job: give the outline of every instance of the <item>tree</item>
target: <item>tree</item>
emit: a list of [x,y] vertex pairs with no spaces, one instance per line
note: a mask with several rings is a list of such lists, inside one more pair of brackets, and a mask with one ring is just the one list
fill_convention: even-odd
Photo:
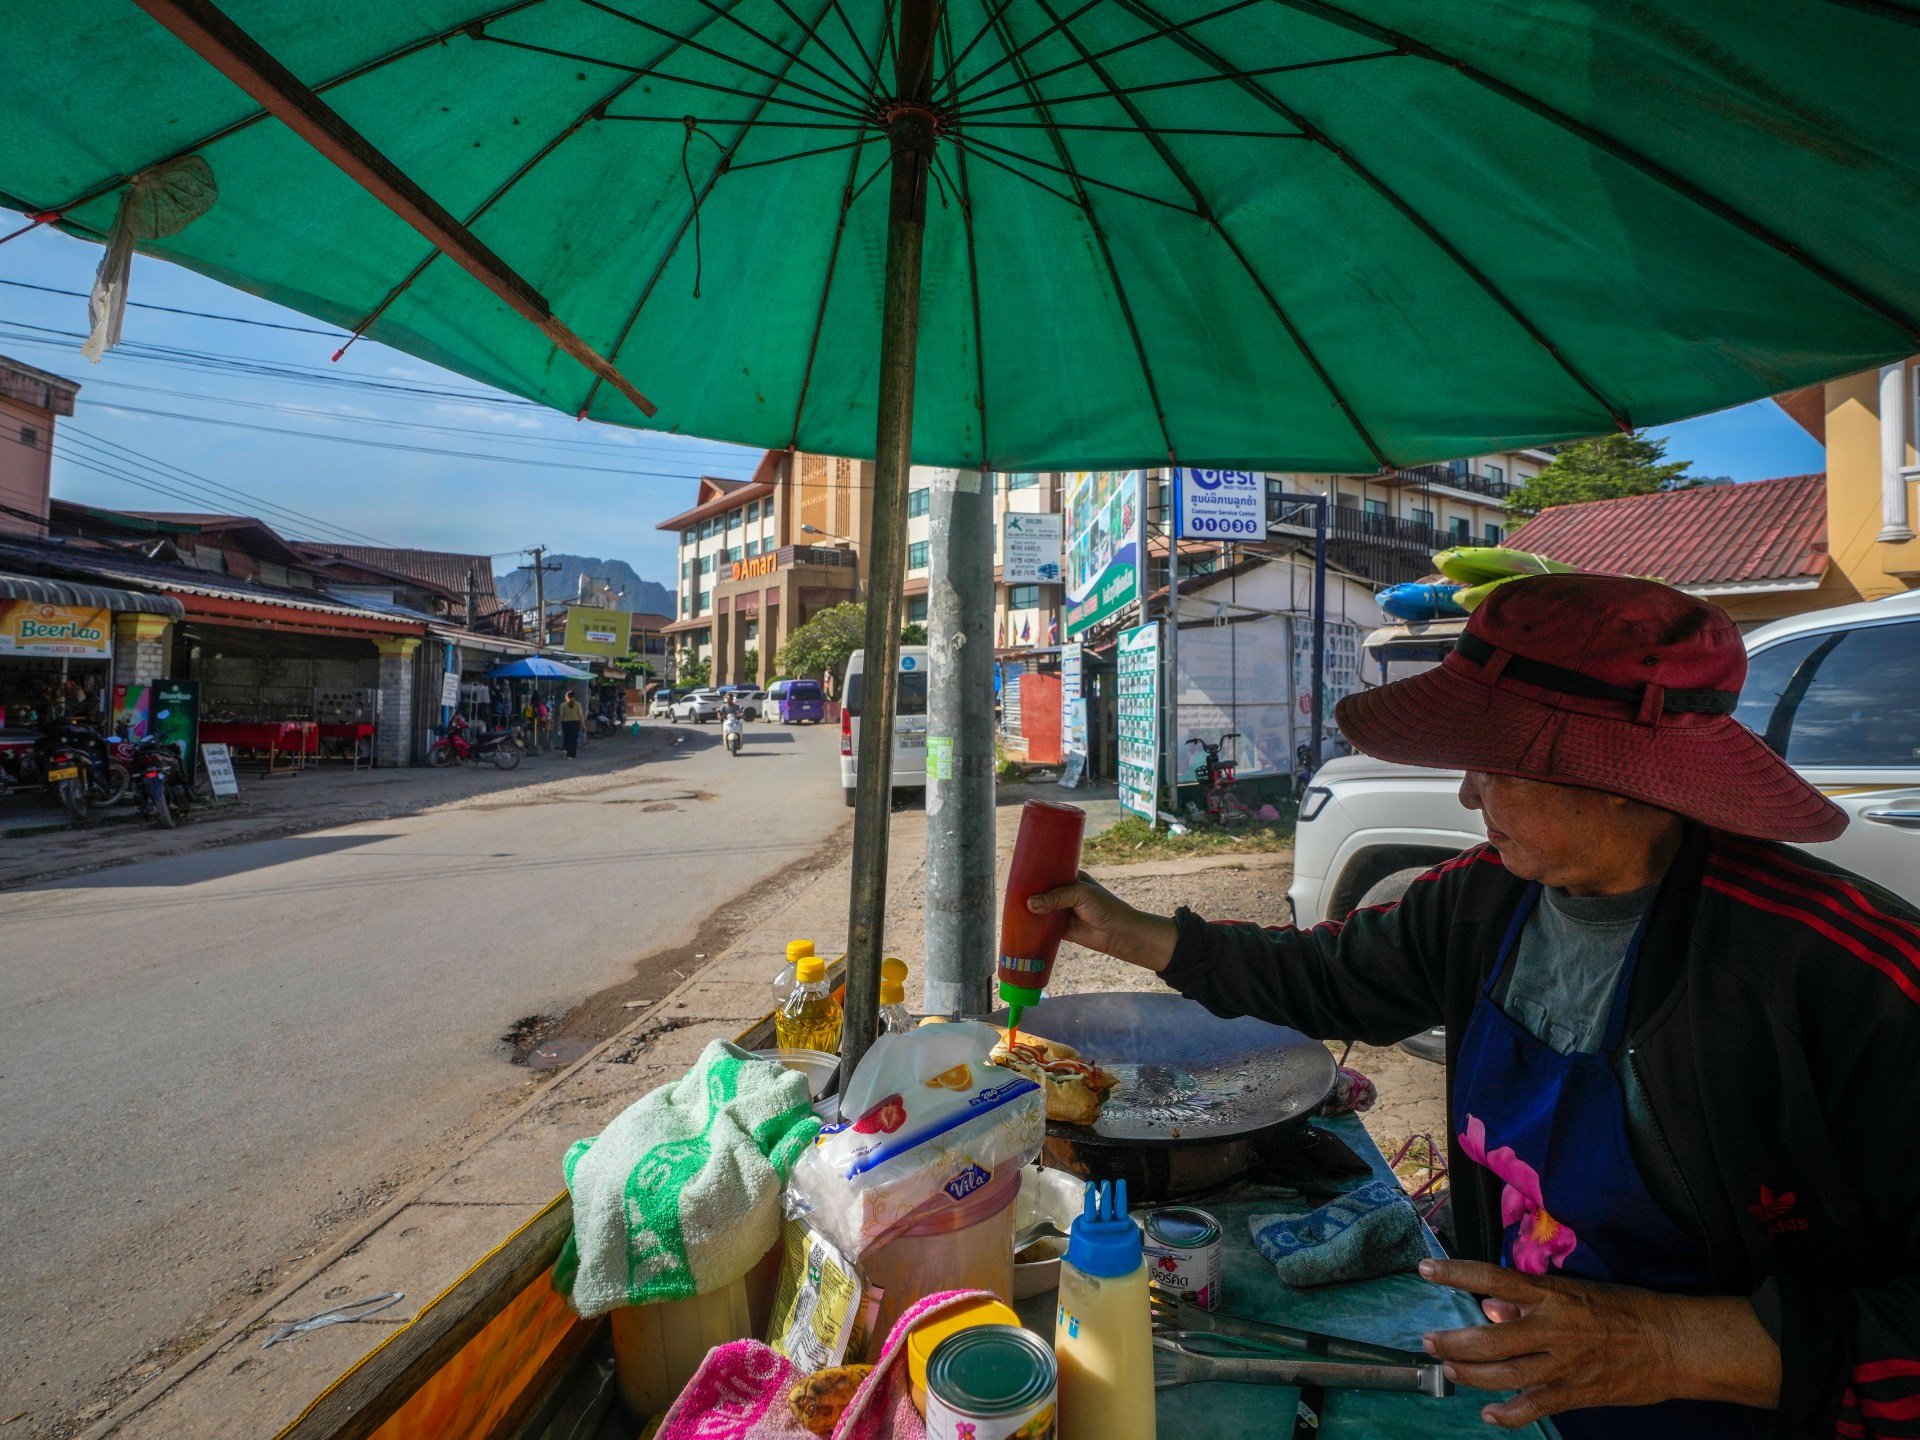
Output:
[[[842,676],[848,659],[854,651],[862,649],[865,642],[866,608],[863,602],[844,602],[819,612],[793,632],[777,654],[776,673],[782,676]],[[910,623],[902,627],[901,644],[926,644],[926,627]]]
[[1615,433],[1562,446],[1552,463],[1537,475],[1521,481],[1508,496],[1505,509],[1511,514],[1528,518],[1549,507],[1655,493],[1685,486],[1689,461],[1665,462],[1666,441],[1637,432]]
[[759,652],[757,647],[747,647],[743,653],[743,662],[741,676],[742,683],[755,683],[759,674]]
[[688,649],[681,652],[677,665],[677,683],[683,686],[703,687],[709,684],[711,679],[711,668],[708,660],[697,655],[695,651]]

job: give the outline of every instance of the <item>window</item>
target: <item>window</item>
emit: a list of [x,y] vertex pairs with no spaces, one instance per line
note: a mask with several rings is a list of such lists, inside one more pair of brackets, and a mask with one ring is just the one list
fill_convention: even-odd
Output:
[[683,560],[681,564],[681,578],[684,580],[691,577],[692,569],[692,560]]
[[736,528],[744,524],[745,518],[744,509],[737,508],[727,512],[725,517],[727,529]]
[[710,553],[699,557],[698,573],[704,575],[712,573],[716,557]]
[[681,532],[681,548],[688,548],[697,544],[698,537],[694,528],[690,527]]
[[907,562],[909,571],[916,570],[923,570],[928,567],[929,543],[924,541],[910,543],[908,549],[908,558]]
[[927,595],[909,596],[906,603],[907,617],[909,623],[926,624],[929,613],[929,601]]
[[1390,511],[1386,501],[1374,499],[1366,499],[1362,504],[1365,515],[1385,517]]
[[908,508],[909,517],[927,515],[930,510],[930,489],[921,488],[909,491]]
[[[927,713],[927,673],[923,668],[908,672],[899,672],[896,696],[896,715],[922,715]],[[846,712],[856,718],[861,714],[865,675],[864,670],[848,677],[843,703]]]
[[1504,482],[1506,475],[1505,467],[1499,465],[1487,464],[1484,469],[1485,478],[1496,483]]
[[748,503],[745,512],[745,521],[750,524],[758,519],[760,512],[760,502],[756,500]]
[[37,429],[32,426],[21,425],[19,432],[20,443],[30,448],[37,447]]
[[1447,472],[1452,477],[1465,477],[1471,473],[1471,466],[1470,461],[1463,459],[1457,459],[1447,462]]
[[759,554],[760,548],[760,541],[756,539],[747,542],[744,548],[744,555],[749,558],[753,557]]
[[1039,475],[1035,472],[1009,472],[1007,476],[1007,488],[1009,492],[1024,489],[1039,488]]
[[1920,621],[1802,635],[1754,653],[1736,716],[1796,767],[1920,768]]
[[1434,522],[1434,511],[1416,508],[1410,511],[1410,517],[1415,524],[1422,525],[1431,528]]
[[711,605],[711,590],[701,590],[698,595],[696,606],[697,612],[705,612]]
[[1465,517],[1455,516],[1450,519],[1449,524],[1450,537],[1458,544],[1465,544],[1471,542],[1471,522]]
[[1502,524],[1495,522],[1487,522],[1484,527],[1484,537],[1485,543],[1491,546],[1501,546],[1504,541],[1504,528]]
[[1008,608],[1012,610],[1031,609],[1038,608],[1040,604],[1040,591],[1038,585],[1029,584],[1011,587],[1008,592]]

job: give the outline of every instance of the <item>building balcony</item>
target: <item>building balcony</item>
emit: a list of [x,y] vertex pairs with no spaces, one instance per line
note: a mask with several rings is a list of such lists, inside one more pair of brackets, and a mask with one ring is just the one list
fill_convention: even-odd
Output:
[[1421,522],[1368,513],[1350,506],[1335,506],[1330,513],[1327,551],[1331,560],[1379,585],[1413,581],[1433,573],[1432,555],[1459,542],[1452,534]]
[[1368,484],[1397,484],[1417,487],[1442,486],[1502,503],[1514,489],[1513,482],[1476,473],[1458,462],[1400,468],[1374,475],[1353,478],[1365,480]]

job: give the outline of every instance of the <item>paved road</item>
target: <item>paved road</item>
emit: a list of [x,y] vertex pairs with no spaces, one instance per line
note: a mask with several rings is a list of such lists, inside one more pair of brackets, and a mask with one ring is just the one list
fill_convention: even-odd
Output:
[[236,1311],[271,1272],[316,1247],[395,1181],[443,1154],[528,1089],[500,1036],[521,1016],[563,1013],[611,985],[658,997],[642,956],[694,942],[700,922],[732,898],[812,852],[844,821],[831,730],[752,726],[746,754],[729,760],[710,725],[651,763],[548,794],[168,858],[0,897],[0,1337],[0,1420],[24,1409],[26,1434],[82,1410],[112,1376],[151,1365],[209,1318]]

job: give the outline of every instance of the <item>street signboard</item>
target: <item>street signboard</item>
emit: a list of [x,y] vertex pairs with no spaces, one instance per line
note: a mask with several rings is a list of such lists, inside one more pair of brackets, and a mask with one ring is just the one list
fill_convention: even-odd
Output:
[[197,747],[201,691],[200,681],[196,679],[168,679],[155,682],[151,704],[151,734],[175,749],[184,764],[190,764]]
[[631,612],[621,610],[570,604],[567,609],[563,648],[568,654],[623,656],[630,652]]
[[1265,475],[1261,472],[1180,468],[1174,471],[1177,494],[1179,538],[1220,541],[1263,542],[1268,538]]
[[107,659],[111,657],[111,616],[106,609],[45,604],[18,600],[0,600],[0,655]]
[[1009,511],[1003,515],[1001,558],[1003,584],[1012,585],[1061,583],[1063,518],[1059,513],[1025,513]]
[[213,792],[217,796],[238,796],[239,788],[228,745],[224,743],[212,743],[201,746],[200,752]]
[[1121,632],[1116,652],[1117,684],[1118,777],[1119,801],[1124,808],[1152,819],[1157,815],[1161,719],[1158,698],[1160,670],[1160,625],[1155,622]]
[[1070,642],[1061,648],[1061,747],[1063,756],[1085,755],[1087,748],[1086,723],[1083,682],[1083,646]]
[[460,702],[461,674],[456,670],[443,671],[440,699],[441,708],[457,708]]
[[1076,637],[1126,609],[1139,598],[1144,550],[1144,471],[1069,471],[1063,477],[1066,499],[1064,523],[1066,550],[1064,561],[1067,635]]

